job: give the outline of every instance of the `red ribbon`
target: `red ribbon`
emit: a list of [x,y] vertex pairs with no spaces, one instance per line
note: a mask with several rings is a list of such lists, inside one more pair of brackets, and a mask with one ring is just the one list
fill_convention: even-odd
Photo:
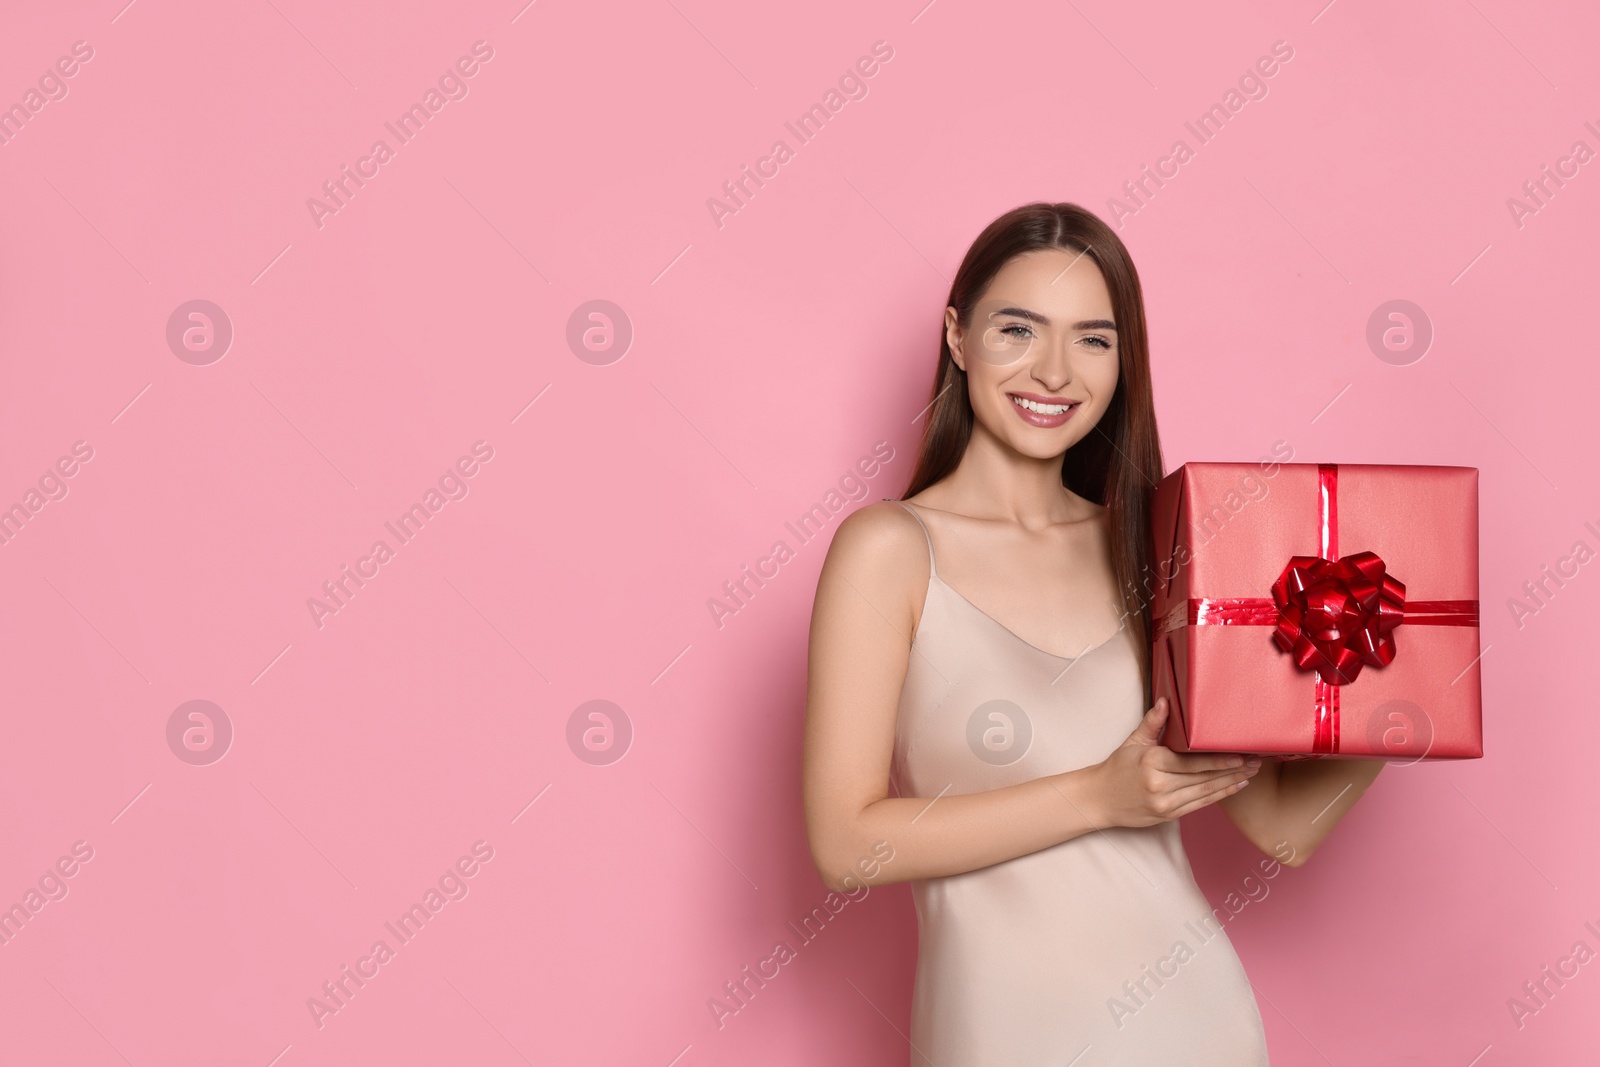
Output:
[[1383,559],[1370,551],[1337,558],[1337,464],[1319,464],[1319,556],[1293,556],[1272,587],[1272,597],[1191,598],[1168,613],[1160,628],[1163,633],[1189,625],[1264,625],[1276,627],[1273,637],[1278,646],[1291,654],[1298,669],[1315,671],[1313,753],[1331,753],[1339,751],[1339,687],[1355,681],[1364,665],[1382,667],[1393,661],[1398,652],[1393,631],[1403,622],[1413,625],[1478,626],[1477,600],[1406,601],[1404,584],[1387,573]]

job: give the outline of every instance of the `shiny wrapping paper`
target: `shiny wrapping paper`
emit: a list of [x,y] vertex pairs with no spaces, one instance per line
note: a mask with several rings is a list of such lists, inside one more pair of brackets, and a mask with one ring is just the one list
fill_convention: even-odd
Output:
[[[1152,498],[1153,695],[1169,699],[1169,717],[1162,743],[1176,750],[1401,760],[1478,758],[1482,755],[1478,607],[1477,468],[1447,466],[1289,463],[1188,463],[1163,478]],[[1382,599],[1368,586],[1366,625],[1348,644],[1365,648],[1365,661],[1340,673],[1304,639],[1287,652],[1277,637],[1285,597],[1274,598],[1274,586],[1297,556],[1300,576],[1331,569],[1313,558],[1353,557],[1364,563],[1363,574],[1388,575]],[[1356,603],[1348,597],[1321,597],[1312,589],[1311,603]],[[1282,629],[1296,633],[1293,615]]]

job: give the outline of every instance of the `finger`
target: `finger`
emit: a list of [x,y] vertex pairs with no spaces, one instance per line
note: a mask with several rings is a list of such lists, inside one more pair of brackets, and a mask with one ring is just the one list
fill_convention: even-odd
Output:
[[1163,777],[1159,780],[1162,784],[1164,792],[1169,795],[1183,789],[1214,782],[1230,782],[1241,778],[1252,779],[1259,773],[1260,768],[1241,767],[1212,771],[1198,772],[1193,774],[1162,772]]
[[1185,783],[1169,791],[1167,795],[1171,803],[1179,807],[1197,798],[1207,796],[1215,792],[1237,791],[1241,783],[1248,783],[1253,777],[1244,768]]
[[1253,780],[1254,776],[1246,767],[1219,772],[1210,772],[1200,775],[1168,775],[1159,779],[1153,796],[1162,798],[1168,807],[1174,809],[1179,808],[1197,798],[1208,796],[1216,790],[1225,795],[1239,782]]
[[1174,773],[1197,773],[1227,769],[1250,767],[1258,767],[1262,764],[1258,758],[1241,754],[1219,753],[1179,753],[1168,750],[1169,756],[1161,756],[1161,769]]
[[1129,742],[1152,746],[1157,745],[1167,718],[1167,702],[1165,696],[1157,699],[1153,707],[1148,710],[1128,739]]
[[1222,777],[1211,782],[1195,785],[1177,791],[1173,796],[1178,805],[1170,818],[1176,818],[1237,793],[1249,784],[1250,778],[1236,774],[1232,778]]
[[1255,765],[1259,766],[1259,758],[1242,754],[1223,752],[1179,752],[1163,746],[1156,750],[1141,754],[1147,766],[1174,773],[1195,773],[1204,771],[1251,766],[1250,760],[1257,759]]

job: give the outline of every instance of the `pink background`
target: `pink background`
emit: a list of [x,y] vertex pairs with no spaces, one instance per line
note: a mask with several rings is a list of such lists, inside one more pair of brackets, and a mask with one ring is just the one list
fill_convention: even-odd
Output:
[[[905,1062],[916,925],[904,884],[850,906],[720,1030],[706,1004],[826,895],[804,848],[799,779],[806,625],[827,535],[798,547],[784,529],[883,440],[894,450],[865,496],[898,496],[910,472],[948,278],[984,223],[1020,202],[1069,199],[1098,211],[1182,136],[1195,155],[1120,226],[1145,282],[1166,461],[1255,459],[1283,439],[1299,460],[1480,466],[1486,759],[1389,770],[1308,866],[1283,873],[1227,927],[1257,989],[1276,1065],[1382,1063],[1568,1064],[1599,1054],[1600,965],[1589,964],[1519,1030],[1506,1001],[1600,926],[1590,620],[1600,601],[1600,563],[1589,563],[1519,627],[1506,602],[1581,539],[1599,548],[1592,323],[1600,178],[1592,161],[1520,226],[1506,202],[1600,125],[1594,14],[1577,3],[1117,5],[829,4],[778,8],[722,3],[209,4],[111,0],[0,15],[0,106],[19,101],[81,39],[94,54],[0,149],[6,210],[0,217],[0,508],[18,503],[78,440],[94,453],[0,550],[6,743],[0,750],[0,903],[20,902],[80,840],[94,853],[0,950],[0,1056],[6,1063],[303,1065],[366,1062],[788,1064]],[[452,900],[319,1028],[306,1005],[479,840],[494,851]],[[494,56],[320,228],[306,205],[480,39]],[[494,457],[320,629],[307,605],[480,440]],[[1185,821],[1196,876],[1215,904],[1241,885],[1257,857],[1215,810]],[[1435,330],[1430,350],[1405,366],[1379,360],[1365,338],[1373,310],[1395,298],[1419,304]],[[221,306],[235,333],[221,360],[193,366],[167,346],[168,317],[197,298]],[[223,759],[194,766],[168,746],[168,719],[187,700],[214,701],[235,732]],[[618,304],[635,332],[623,358],[596,366],[567,345],[568,318],[595,298]],[[623,759],[592,766],[567,741],[574,709],[599,698],[620,706],[633,732]],[[894,53],[809,144],[784,130],[881,39]],[[1294,53],[1209,144],[1185,129],[1281,39]],[[720,628],[706,603],[783,537],[796,555]],[[782,137],[795,154],[720,228],[705,204]]]

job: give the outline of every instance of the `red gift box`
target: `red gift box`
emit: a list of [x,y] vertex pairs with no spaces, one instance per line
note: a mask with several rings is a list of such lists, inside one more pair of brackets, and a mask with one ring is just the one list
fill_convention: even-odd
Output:
[[1163,479],[1153,495],[1153,696],[1168,698],[1169,718],[1162,743],[1175,750],[1406,760],[1482,757],[1478,611],[1477,469],[1467,466],[1265,463],[1186,463]]

